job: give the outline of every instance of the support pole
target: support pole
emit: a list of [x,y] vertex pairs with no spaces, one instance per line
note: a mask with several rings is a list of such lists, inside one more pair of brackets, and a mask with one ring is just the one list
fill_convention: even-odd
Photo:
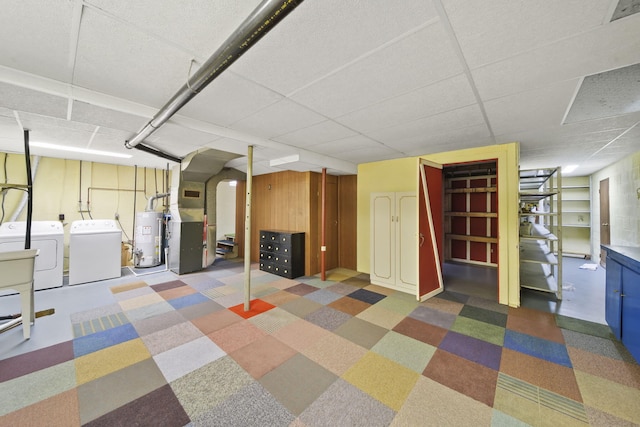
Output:
[[326,280],[326,168],[322,168],[322,183],[321,214],[321,280],[324,281]]
[[[26,226],[25,245],[25,249],[31,249],[31,235],[32,213],[32,201],[33,181],[31,167],[30,157],[29,134],[29,130],[24,130],[24,144],[26,168],[28,197],[27,200],[27,215]],[[32,289],[32,298],[33,296],[33,287]]]
[[253,146],[249,145],[248,150],[246,190],[245,225],[244,259],[244,268],[245,272],[244,291],[245,300],[244,305],[244,311],[250,311],[251,273],[251,202],[252,184],[253,162]]

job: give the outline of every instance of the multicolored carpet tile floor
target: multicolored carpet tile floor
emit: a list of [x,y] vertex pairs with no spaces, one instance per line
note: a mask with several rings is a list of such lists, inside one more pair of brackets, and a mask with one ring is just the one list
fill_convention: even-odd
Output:
[[429,426],[617,426],[640,424],[640,367],[605,326],[524,308],[514,309],[476,297],[447,292],[420,304],[410,295],[369,284],[368,276],[341,269],[332,271],[325,282],[314,276],[290,280],[252,269],[252,298],[249,312],[244,310],[242,264],[224,261],[223,267],[154,284],[153,275],[111,288],[114,303],[72,315],[73,340],[0,361],[0,426]]

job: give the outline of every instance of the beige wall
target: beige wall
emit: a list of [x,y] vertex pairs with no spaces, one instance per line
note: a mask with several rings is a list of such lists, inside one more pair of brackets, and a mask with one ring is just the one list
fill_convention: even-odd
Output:
[[[134,167],[44,157],[40,157],[36,168],[35,156],[32,156],[32,169],[36,171],[33,183],[33,221],[57,221],[59,214],[64,214],[65,246],[65,271],[67,264],[69,233],[70,224],[76,220],[87,219],[114,219],[117,212],[123,232],[123,242],[133,238],[133,223],[135,212],[145,211],[148,197],[163,192],[163,180],[166,170]],[[26,184],[26,172],[24,155],[0,153],[0,179],[4,183],[5,175],[4,161],[6,156],[7,183]],[[23,193],[14,189],[6,193],[4,204],[5,215],[4,222],[8,221],[20,202]],[[154,203],[155,211],[162,211],[163,200],[159,199]],[[27,211],[26,206],[16,220],[21,221],[26,220]]]
[[591,218],[592,260],[600,261],[600,204],[599,189],[600,181],[609,178],[610,233],[612,245],[640,247],[640,193],[640,150],[634,154],[623,159],[597,172],[591,176],[591,196],[592,202],[591,207],[592,211]]
[[357,271],[370,273],[370,196],[371,192],[396,191],[418,191],[418,163],[420,157],[444,165],[494,159],[498,161],[498,211],[499,219],[498,239],[499,261],[498,277],[499,285],[499,302],[516,307],[520,305],[518,234],[518,179],[519,147],[517,143],[510,143],[427,155],[423,156],[362,164],[358,166],[357,245]]

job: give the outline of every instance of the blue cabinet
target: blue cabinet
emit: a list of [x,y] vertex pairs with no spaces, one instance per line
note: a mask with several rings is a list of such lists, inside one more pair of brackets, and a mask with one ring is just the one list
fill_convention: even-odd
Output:
[[605,318],[613,333],[619,340],[621,339],[622,301],[621,295],[622,279],[622,265],[608,257],[606,268],[606,283],[605,306]]
[[601,245],[607,252],[606,275],[606,296],[605,317],[615,336],[620,339],[636,360],[640,362],[640,248]]

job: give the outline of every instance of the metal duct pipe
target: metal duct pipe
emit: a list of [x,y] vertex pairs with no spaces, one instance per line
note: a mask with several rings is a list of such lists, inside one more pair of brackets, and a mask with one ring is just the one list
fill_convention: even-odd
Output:
[[196,73],[188,79],[186,84],[161,108],[147,125],[131,139],[125,142],[125,147],[130,148],[135,147],[142,142],[220,74],[241,56],[304,0],[263,0],[260,4],[202,66],[198,69]]

